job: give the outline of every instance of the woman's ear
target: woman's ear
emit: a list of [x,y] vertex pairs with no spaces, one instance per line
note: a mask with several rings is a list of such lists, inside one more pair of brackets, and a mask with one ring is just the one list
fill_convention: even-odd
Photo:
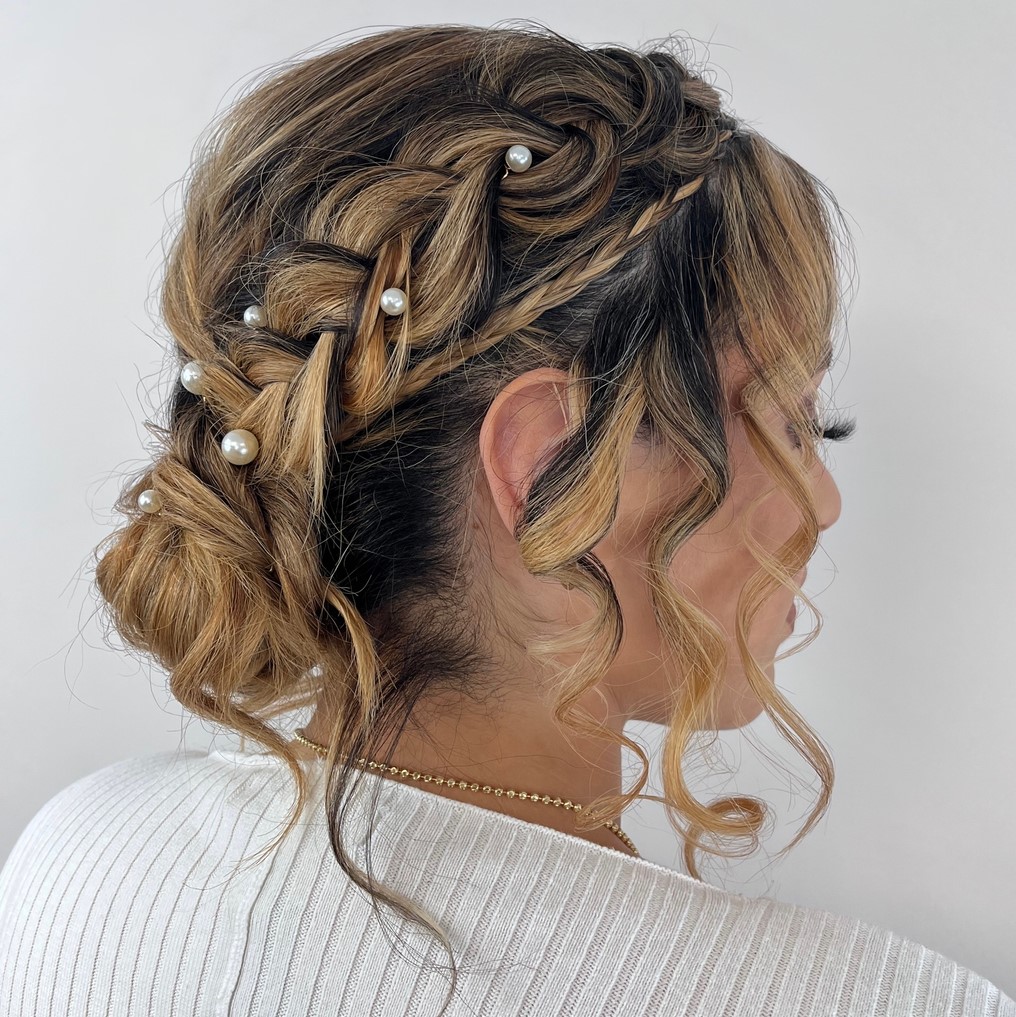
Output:
[[487,410],[479,435],[479,454],[493,501],[505,526],[513,535],[530,487],[540,470],[569,436],[569,419],[566,392],[570,379],[566,372],[552,368],[539,368],[525,373],[513,379],[499,392]]

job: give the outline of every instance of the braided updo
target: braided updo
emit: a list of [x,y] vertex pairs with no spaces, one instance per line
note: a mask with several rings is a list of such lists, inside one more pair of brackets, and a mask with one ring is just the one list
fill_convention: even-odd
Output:
[[[748,409],[772,398],[807,432],[796,396],[824,355],[838,310],[836,204],[819,181],[769,142],[722,111],[719,94],[668,50],[588,49],[545,28],[436,25],[385,30],[276,71],[228,111],[196,161],[166,268],[161,310],[175,344],[175,364],[202,364],[202,394],[176,386],[155,463],[127,482],[117,506],[130,519],[101,546],[96,582],[122,637],[168,670],[172,693],[186,709],[258,742],[288,762],[300,791],[292,822],[305,804],[305,771],[273,717],[325,698],[338,718],[329,757],[328,818],[337,861],[361,887],[444,936],[436,921],[359,870],[343,846],[339,804],[360,771],[353,762],[403,723],[419,697],[443,689],[476,698],[497,693],[479,683],[489,663],[467,577],[457,566],[466,497],[485,411],[506,381],[538,365],[568,371],[572,408],[581,425],[534,482],[516,536],[528,569],[589,594],[600,610],[587,638],[602,647],[562,677],[562,698],[575,699],[607,670],[623,629],[610,582],[590,550],[609,528],[631,441],[647,440],[680,454],[699,474],[700,489],[656,534],[653,572],[662,627],[689,679],[663,748],[667,816],[685,836],[687,869],[698,877],[693,849],[715,850],[696,835],[758,838],[766,805],[744,795],[700,803],[685,784],[681,757],[695,731],[706,727],[726,653],[722,632],[664,580],[676,548],[722,503],[730,482],[717,361],[724,349],[739,348],[755,372],[744,396]],[[806,563],[819,534],[802,461],[789,456],[749,421],[748,435],[808,521],[783,557],[771,559],[769,581],[746,615]],[[829,754],[740,642],[746,672],[767,712],[822,777],[822,797],[794,844],[823,814],[833,779]],[[650,762],[637,742],[603,729],[643,760],[643,777],[632,791],[583,810],[583,823],[593,827],[640,797]],[[256,460],[240,468],[222,457],[218,444],[230,429],[249,429],[261,444]],[[504,175],[504,152],[518,142],[534,155],[528,171]],[[404,289],[409,307],[397,317],[379,311],[379,295],[390,286]],[[159,493],[159,512],[140,512],[136,499],[146,489]],[[254,303],[266,309],[262,324],[247,324],[243,310]]]

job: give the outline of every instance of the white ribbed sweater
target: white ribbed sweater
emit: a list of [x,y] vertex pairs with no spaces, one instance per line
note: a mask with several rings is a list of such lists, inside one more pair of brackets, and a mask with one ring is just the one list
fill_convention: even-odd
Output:
[[[400,932],[405,945],[393,950],[363,894],[342,874],[332,855],[323,814],[324,764],[307,762],[313,790],[310,808],[282,846],[252,867],[248,858],[279,834],[295,787],[288,771],[271,757],[254,752],[190,751],[123,760],[80,779],[51,798],[26,826],[0,873],[0,1016],[5,1017],[211,1017],[338,1017],[426,1017],[437,1013],[447,991],[447,954],[433,936],[407,924],[382,904],[386,927]],[[887,930],[824,911],[728,892],[640,858],[369,772],[352,803],[354,856],[362,867],[368,781],[383,782],[370,856],[374,874],[427,908],[452,938],[461,980],[448,1017],[643,1015],[850,1017],[1016,1017],[1016,1003],[985,979],[931,950]]]

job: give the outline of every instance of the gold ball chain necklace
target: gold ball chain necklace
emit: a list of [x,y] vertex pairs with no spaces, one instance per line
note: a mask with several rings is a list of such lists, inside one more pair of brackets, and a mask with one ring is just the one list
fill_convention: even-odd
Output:
[[[419,781],[469,790],[511,798],[540,802],[578,812],[584,807],[580,804],[547,795],[510,789],[495,788],[485,785],[431,775],[379,763],[361,757],[356,761],[358,765]],[[627,847],[635,857],[641,857],[633,842],[615,822],[608,822],[603,825],[614,833]],[[321,756],[327,756],[328,748],[306,738],[298,728],[294,734],[295,739],[313,749]]]

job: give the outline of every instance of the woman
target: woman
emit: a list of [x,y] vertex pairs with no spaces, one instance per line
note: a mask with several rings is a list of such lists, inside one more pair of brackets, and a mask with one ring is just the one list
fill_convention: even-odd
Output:
[[[686,784],[682,759],[696,732],[743,726],[765,710],[821,776],[823,793],[795,845],[825,812],[833,779],[830,755],[774,684],[775,652],[792,630],[793,604],[820,533],[839,518],[840,494],[819,453],[819,441],[848,437],[854,422],[817,416],[838,304],[837,204],[804,168],[721,109],[719,94],[667,50],[587,49],[547,30],[437,25],[387,30],[294,65],[263,83],[232,110],[196,167],[165,277],[163,304],[180,374],[157,460],[126,485],[119,507],[131,518],[100,550],[96,581],[120,634],[169,670],[172,692],[189,711],[242,735],[240,751],[156,755],[115,764],[64,789],[33,818],[0,876],[3,1013],[204,1014],[1016,1014],[1016,1004],[980,976],[900,935],[841,916],[727,892],[702,882],[694,853],[758,844],[765,803],[741,795],[701,804]],[[648,756],[623,730],[633,718],[665,725],[662,801],[683,842],[688,875],[643,860],[620,820],[647,783]],[[271,721],[306,706],[312,717],[290,737]],[[621,779],[622,744],[644,764],[632,788]]]

